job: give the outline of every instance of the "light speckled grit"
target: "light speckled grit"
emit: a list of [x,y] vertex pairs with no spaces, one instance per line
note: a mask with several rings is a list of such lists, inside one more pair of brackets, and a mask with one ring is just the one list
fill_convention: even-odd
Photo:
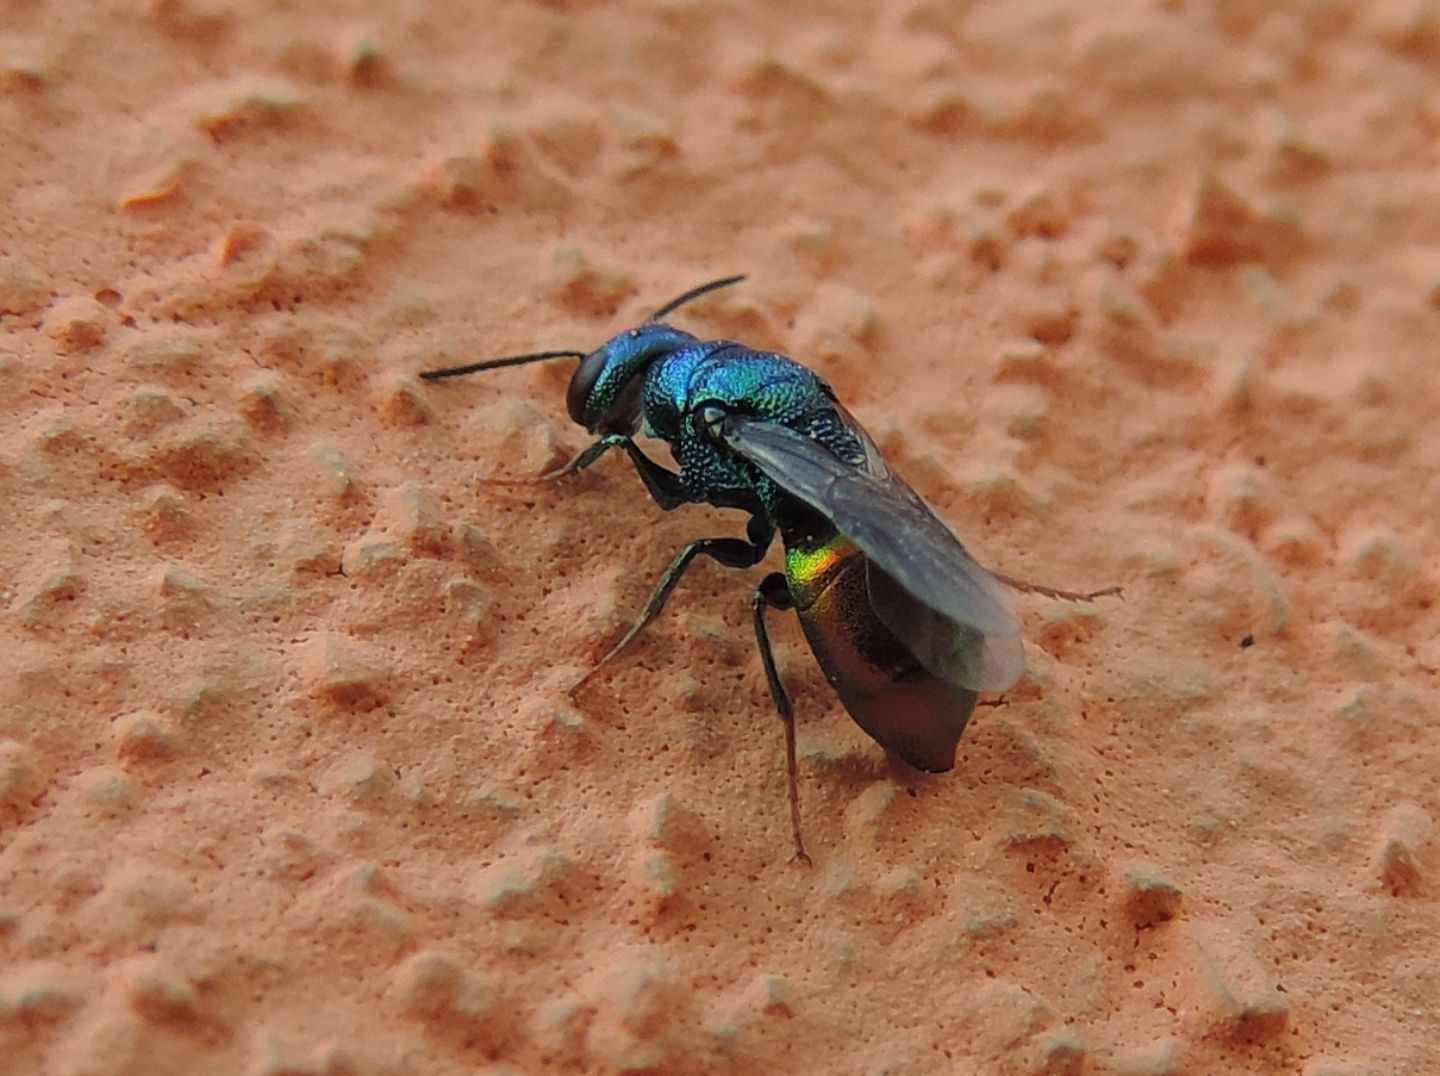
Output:
[[[740,4],[722,0],[266,3],[225,0],[51,0],[0,8],[0,1066],[7,1074],[320,1076],[500,1072],[1428,1075],[1440,1071],[1440,529],[1440,14],[1420,0],[1170,0]],[[999,708],[980,710],[947,776],[894,769],[837,706],[792,620],[776,623],[783,672],[799,704],[803,809],[814,868],[790,864],[781,739],[748,630],[749,575],[701,566],[641,644],[572,699],[566,689],[635,613],[672,553],[691,538],[739,532],[736,513],[656,510],[622,459],[555,489],[483,483],[537,474],[585,442],[563,413],[566,364],[426,386],[418,370],[537,347],[591,347],[687,286],[735,271],[752,279],[676,318],[694,331],[785,350],[828,377],[896,465],[995,568],[1066,587],[1126,586],[1126,600],[1082,607],[1020,597],[1031,675]]]

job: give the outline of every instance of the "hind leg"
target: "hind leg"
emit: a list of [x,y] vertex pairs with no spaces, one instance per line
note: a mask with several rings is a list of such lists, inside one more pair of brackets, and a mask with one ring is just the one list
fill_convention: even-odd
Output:
[[788,791],[795,854],[794,858],[806,863],[811,862],[802,841],[798,795],[796,737],[793,707],[776,668],[765,616],[769,609],[788,610],[793,608],[793,600],[783,574],[777,572],[765,577],[754,593],[751,603],[755,633],[771,696],[784,726],[786,747]]

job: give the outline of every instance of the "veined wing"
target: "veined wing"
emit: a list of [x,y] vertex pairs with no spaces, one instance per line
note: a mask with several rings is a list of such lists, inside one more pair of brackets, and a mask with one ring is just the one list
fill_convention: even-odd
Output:
[[812,439],[781,424],[729,414],[717,433],[728,447],[760,470],[780,488],[828,519],[881,570],[869,573],[870,595],[876,614],[930,672],[948,681],[977,691],[1002,692],[1013,686],[1025,669],[1019,624],[1005,604],[995,579],[971,556],[955,534],[914,490],[890,473],[859,426],[851,421],[869,456],[866,467],[849,465]]

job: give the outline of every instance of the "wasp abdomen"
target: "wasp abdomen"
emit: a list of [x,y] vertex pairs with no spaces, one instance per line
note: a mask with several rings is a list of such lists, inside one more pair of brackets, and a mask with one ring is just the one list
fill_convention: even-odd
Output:
[[867,576],[879,571],[854,544],[836,532],[827,538],[787,542],[786,577],[805,635],[822,669],[853,718],[872,738],[916,768],[939,773],[953,768],[956,748],[976,702],[977,692],[944,681],[927,670],[879,618],[873,608]]

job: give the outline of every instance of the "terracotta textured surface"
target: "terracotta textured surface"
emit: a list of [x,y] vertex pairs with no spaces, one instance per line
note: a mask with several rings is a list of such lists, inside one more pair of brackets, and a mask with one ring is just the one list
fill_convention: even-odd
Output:
[[[0,1067],[9,1074],[378,1074],[566,1071],[1123,1074],[1440,1072],[1440,535],[1440,78],[1440,8],[1420,0],[1171,0],[738,4],[714,0],[341,4],[55,0],[0,9],[0,648]],[[791,618],[775,623],[784,673],[799,703],[803,811],[815,866],[790,864],[781,741],[749,632],[750,574],[701,566],[643,642],[572,699],[566,690],[637,611],[674,550],[697,536],[739,533],[739,516],[697,507],[662,515],[622,459],[557,488],[483,483],[538,474],[585,443],[563,412],[568,363],[428,386],[417,370],[538,347],[591,347],[691,284],[745,270],[752,280],[677,317],[686,328],[785,350],[824,373],[904,473],[995,568],[1066,587],[1126,586],[1126,601],[1083,606],[1020,597],[1031,673],[1003,707],[980,710],[948,776],[893,768],[837,706]]]

